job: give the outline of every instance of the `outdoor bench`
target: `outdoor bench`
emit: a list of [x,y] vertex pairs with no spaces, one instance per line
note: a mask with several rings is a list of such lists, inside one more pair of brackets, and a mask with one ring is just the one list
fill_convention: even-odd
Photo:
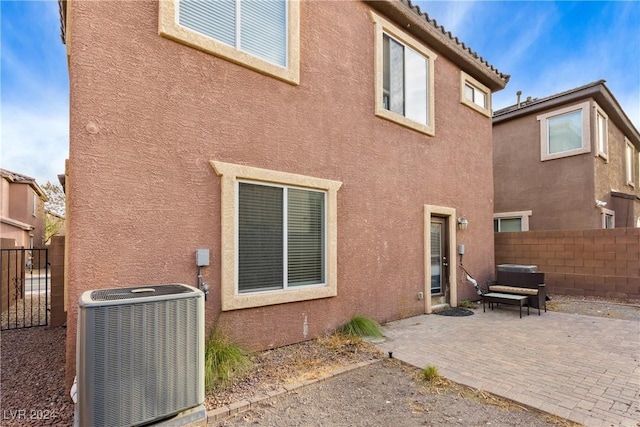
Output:
[[540,316],[540,309],[543,307],[546,313],[546,287],[544,283],[544,273],[515,272],[505,271],[498,271],[496,281],[489,284],[488,288],[490,293],[495,293],[519,295],[524,295],[528,296],[528,301],[527,306],[537,308]]

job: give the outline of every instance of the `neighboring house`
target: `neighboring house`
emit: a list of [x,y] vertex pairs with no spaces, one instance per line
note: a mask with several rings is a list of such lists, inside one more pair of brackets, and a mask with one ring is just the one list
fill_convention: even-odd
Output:
[[495,203],[494,224],[496,231],[510,231],[611,228],[618,227],[640,227],[640,134],[623,110],[603,80],[540,99],[528,99],[515,105],[495,112],[493,118]]
[[13,239],[17,247],[34,248],[44,247],[44,203],[47,199],[45,194],[34,178],[0,168],[0,174],[2,181],[0,192],[0,234],[3,239]]
[[[400,1],[204,2],[169,0],[143,2],[67,2],[65,30],[70,78],[70,155],[66,180],[69,276],[68,373],[74,373],[77,301],[85,290],[175,282],[197,285],[196,249],[210,249],[210,265],[202,269],[204,281],[211,285],[206,305],[207,328],[217,325],[227,331],[233,340],[257,349],[279,346],[323,335],[360,313],[382,322],[430,312],[434,306],[477,296],[458,266],[458,244],[464,244],[464,266],[482,282],[494,276],[491,93],[504,87],[509,79],[409,3]],[[241,21],[235,21],[236,8],[241,8]],[[459,231],[458,218],[469,224]]]

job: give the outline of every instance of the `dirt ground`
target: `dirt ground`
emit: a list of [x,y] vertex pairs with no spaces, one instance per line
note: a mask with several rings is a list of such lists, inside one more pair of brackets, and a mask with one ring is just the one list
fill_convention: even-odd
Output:
[[[459,385],[440,380],[431,385],[420,378],[420,371],[384,357],[371,346],[327,337],[316,340],[259,353],[253,356],[253,367],[229,386],[208,395],[206,405],[211,409],[277,389],[285,385],[318,377],[337,368],[368,360],[381,360],[372,364],[264,401],[253,409],[212,424],[218,426],[258,425],[263,426],[376,426],[385,425],[408,426],[489,426],[572,426],[568,422]],[[0,426],[71,426],[73,422],[73,407],[64,388],[65,328],[34,327],[29,329],[2,331],[0,335]],[[631,301],[553,297],[548,309],[572,313],[640,321],[640,301]]]
[[505,400],[445,381],[432,385],[420,379],[420,371],[403,365],[391,359],[383,359],[377,363],[345,373],[331,379],[298,389],[281,397],[267,400],[255,408],[218,422],[216,426],[246,426],[250,425],[271,426],[527,426],[534,427],[575,425],[564,420],[518,406]]
[[[379,359],[377,363],[298,389],[280,397],[264,400],[256,407],[213,424],[220,427],[253,425],[268,426],[376,426],[384,425],[411,426],[577,426],[577,424],[529,408],[525,408],[507,400],[441,379],[434,385],[421,380],[421,371],[367,350],[361,350],[359,356],[352,361],[364,358]],[[640,321],[640,300],[618,300],[594,297],[579,298],[567,296],[553,296],[548,305],[549,311]],[[259,362],[261,373],[268,373],[277,366],[284,366],[276,360],[286,357],[292,360],[305,360],[298,353],[301,349],[318,343],[299,344],[278,349],[282,354],[273,358],[267,357]],[[237,384],[217,392],[215,400],[207,401],[209,408],[219,407],[225,401],[237,401],[256,396]],[[296,364],[284,363],[288,370],[279,380],[296,381]],[[256,385],[264,384],[259,375],[249,373],[250,382]],[[300,380],[313,376],[313,366],[308,366]],[[335,347],[320,352],[325,354],[335,351]],[[334,356],[334,360],[340,358],[339,354]],[[339,353],[350,353],[346,350]]]

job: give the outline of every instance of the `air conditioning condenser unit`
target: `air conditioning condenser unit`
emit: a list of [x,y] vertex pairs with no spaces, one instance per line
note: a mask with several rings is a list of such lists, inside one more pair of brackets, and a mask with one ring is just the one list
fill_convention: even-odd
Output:
[[131,426],[157,422],[204,403],[204,294],[198,289],[182,284],[168,284],[137,287],[85,291],[81,296],[79,302],[76,360],[78,402],[75,422],[80,426]]

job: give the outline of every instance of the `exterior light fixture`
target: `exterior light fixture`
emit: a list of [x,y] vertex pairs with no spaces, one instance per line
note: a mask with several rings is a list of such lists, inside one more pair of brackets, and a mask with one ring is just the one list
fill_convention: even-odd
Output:
[[461,217],[457,219],[458,225],[458,226],[460,230],[466,230],[468,226],[468,221],[465,217]]

